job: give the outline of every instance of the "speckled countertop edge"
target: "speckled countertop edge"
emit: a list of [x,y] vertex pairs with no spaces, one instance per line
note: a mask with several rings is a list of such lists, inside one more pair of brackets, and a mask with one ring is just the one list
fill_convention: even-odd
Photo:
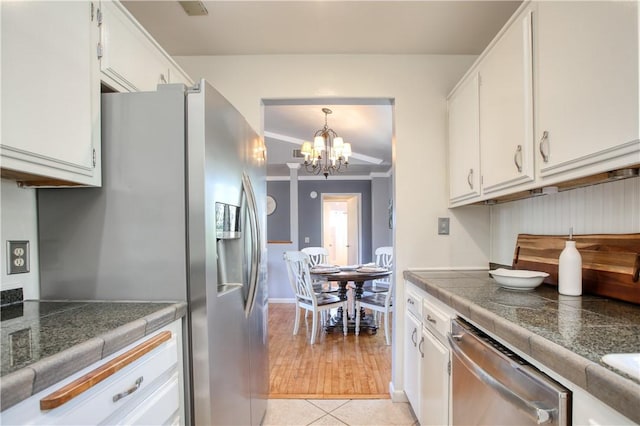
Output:
[[[122,348],[172,322],[185,316],[187,309],[187,302],[178,302],[169,305],[165,304],[152,313],[118,327],[35,362],[30,365],[5,375],[0,379],[0,412],[92,364],[105,358]],[[96,301],[87,303],[110,303],[108,302]]]
[[[472,294],[468,296],[457,295],[437,283],[441,280],[445,283],[449,278],[446,273],[440,278],[424,278],[430,272],[404,271],[404,278],[454,309],[462,316],[495,335],[556,373],[577,385],[595,397],[635,422],[640,423],[640,383],[613,369],[590,360],[576,353],[550,338],[539,335],[475,303]],[[470,278],[466,272],[460,271],[461,277]],[[483,274],[488,277],[487,270]]]

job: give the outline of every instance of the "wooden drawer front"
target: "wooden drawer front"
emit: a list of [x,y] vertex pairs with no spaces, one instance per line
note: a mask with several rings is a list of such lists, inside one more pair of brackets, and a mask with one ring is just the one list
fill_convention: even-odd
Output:
[[[98,424],[110,416],[126,404],[130,405],[133,401],[140,399],[142,395],[147,394],[149,386],[158,386],[157,379],[168,370],[177,366],[177,345],[175,336],[168,341],[103,381],[57,408],[41,412],[46,415],[42,417],[43,423],[75,425]],[[137,389],[126,396],[114,401],[114,396],[132,390],[140,378],[142,378]]]
[[430,330],[437,336],[445,337],[450,330],[450,318],[446,313],[439,309],[436,305],[425,299],[422,306],[422,315],[423,313],[422,322],[424,327]]
[[413,314],[417,318],[420,320],[422,317],[421,313],[422,305],[422,298],[415,294],[410,291],[406,291],[406,298],[407,310]]

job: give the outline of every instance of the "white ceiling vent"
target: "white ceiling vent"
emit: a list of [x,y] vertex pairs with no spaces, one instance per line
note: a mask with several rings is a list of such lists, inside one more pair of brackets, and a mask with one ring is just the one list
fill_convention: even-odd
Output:
[[204,16],[208,15],[208,11],[202,1],[179,1],[180,4],[185,11],[188,16]]

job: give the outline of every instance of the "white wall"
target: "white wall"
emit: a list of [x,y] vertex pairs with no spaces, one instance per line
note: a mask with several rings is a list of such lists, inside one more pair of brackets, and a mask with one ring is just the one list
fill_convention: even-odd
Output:
[[491,261],[511,266],[518,233],[557,235],[566,235],[572,225],[576,234],[623,233],[640,233],[640,177],[611,182],[514,202],[491,206]]
[[[452,230],[460,239],[452,237],[437,237],[437,216],[451,216],[447,209],[446,116],[446,95],[474,60],[475,56],[369,55],[277,55],[257,56],[177,57],[177,61],[193,77],[206,79],[234,104],[258,132],[262,131],[261,100],[266,99],[381,97],[395,99],[395,168],[396,250],[398,270],[415,267],[486,266],[488,259],[488,226],[485,241],[480,241],[462,257],[458,256],[459,244],[466,245],[473,230],[458,224],[458,215],[452,217]],[[488,209],[484,209],[486,220],[488,225]]]
[[[36,194],[36,189],[19,188],[15,181],[2,179],[0,185],[1,208],[0,213],[0,274],[2,278],[0,288],[5,290],[23,287],[24,299],[37,299],[39,295],[38,252]],[[7,275],[7,240],[28,240],[30,244],[30,273]]]
[[[448,211],[446,144],[446,96],[475,58],[474,56],[372,55],[256,55],[252,56],[187,57],[175,58],[191,77],[207,79],[242,113],[259,133],[263,132],[261,101],[266,99],[327,98],[390,98],[395,100],[395,152],[394,187],[396,268],[399,272],[412,267],[486,267],[489,255],[489,209],[459,211],[454,214]],[[451,236],[437,236],[437,218],[441,216],[451,216]],[[396,309],[401,312],[404,308],[402,276],[398,274]],[[392,375],[394,384],[401,389],[401,363],[394,362]],[[393,317],[395,331],[403,329],[402,316],[398,315]],[[394,359],[401,359],[401,348],[396,340],[393,350]]]

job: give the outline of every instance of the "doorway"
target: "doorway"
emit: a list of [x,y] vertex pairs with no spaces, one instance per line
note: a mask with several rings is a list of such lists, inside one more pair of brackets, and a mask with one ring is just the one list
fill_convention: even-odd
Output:
[[324,193],[322,197],[322,246],[327,248],[329,252],[329,263],[340,265],[352,265],[360,263],[361,255],[360,251],[361,223],[361,194],[338,194]]

